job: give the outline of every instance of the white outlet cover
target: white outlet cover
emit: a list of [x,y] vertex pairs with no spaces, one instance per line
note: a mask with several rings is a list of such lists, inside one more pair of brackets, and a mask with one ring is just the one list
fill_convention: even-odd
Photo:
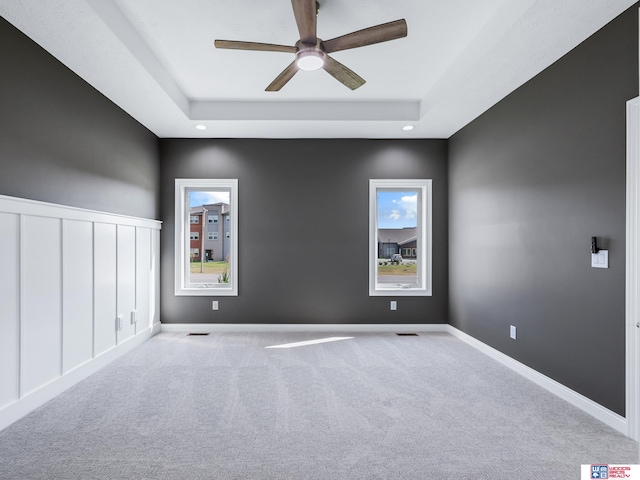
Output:
[[390,301],[390,310],[397,310],[397,301]]
[[219,309],[219,305],[218,301],[212,301],[212,310],[217,310]]
[[515,341],[516,337],[516,326],[511,325],[510,328],[510,338],[514,339]]

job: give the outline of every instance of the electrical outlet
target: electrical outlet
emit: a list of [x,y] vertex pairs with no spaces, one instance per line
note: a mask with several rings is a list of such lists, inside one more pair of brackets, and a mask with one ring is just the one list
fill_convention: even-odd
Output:
[[212,310],[214,310],[214,311],[219,309],[219,302],[217,301],[212,301]]
[[510,338],[514,340],[516,340],[516,326],[511,325],[510,328]]
[[397,301],[390,301],[390,310],[394,311],[397,310]]

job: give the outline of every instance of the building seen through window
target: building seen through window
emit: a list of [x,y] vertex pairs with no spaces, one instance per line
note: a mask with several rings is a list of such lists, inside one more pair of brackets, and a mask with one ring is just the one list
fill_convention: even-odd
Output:
[[[226,219],[230,216],[230,207],[228,201],[228,192],[218,192],[218,196],[227,197],[227,201],[192,206],[201,197],[203,192],[190,192],[190,216],[199,220],[190,224],[190,246],[192,250],[197,249],[198,255],[191,255],[190,262],[190,283],[210,283],[214,281],[223,282],[230,274],[230,256],[231,248],[230,223],[226,220],[219,223],[219,218]],[[206,221],[201,220],[205,217]]]

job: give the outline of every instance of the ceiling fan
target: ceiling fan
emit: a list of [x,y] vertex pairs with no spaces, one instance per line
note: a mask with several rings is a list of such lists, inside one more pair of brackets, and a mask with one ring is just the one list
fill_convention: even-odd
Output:
[[215,40],[215,48],[293,53],[296,58],[265,90],[270,91],[279,91],[300,70],[316,70],[322,68],[343,84],[353,91],[364,84],[365,80],[348,68],[328,55],[335,52],[385,42],[407,36],[407,25],[404,19],[382,24],[357,31],[325,41],[318,38],[316,32],[316,18],[319,11],[319,3],[315,0],[291,0],[300,38],[294,46],[290,46],[253,42],[225,40]]

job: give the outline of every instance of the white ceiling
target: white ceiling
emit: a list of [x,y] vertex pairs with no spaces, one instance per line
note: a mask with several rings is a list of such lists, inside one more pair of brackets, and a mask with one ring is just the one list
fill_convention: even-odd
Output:
[[[636,0],[411,0],[393,2],[386,0],[321,0],[317,35],[325,40],[381,23],[406,18],[409,37],[337,53],[331,56],[363,77],[368,83],[353,92],[322,71],[300,72],[279,92],[264,92],[265,87],[293,60],[292,54],[215,49],[214,39],[237,40],[294,45],[299,36],[289,0],[0,0],[0,14],[159,137],[220,138],[447,138],[634,4]],[[409,123],[416,127],[408,133],[401,128]],[[199,123],[208,126],[204,132],[194,129]]]

